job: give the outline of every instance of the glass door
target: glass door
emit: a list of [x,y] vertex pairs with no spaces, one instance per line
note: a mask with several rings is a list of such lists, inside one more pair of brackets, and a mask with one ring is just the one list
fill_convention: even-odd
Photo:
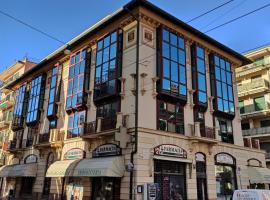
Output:
[[110,178],[103,177],[99,178],[93,178],[92,183],[93,188],[92,195],[92,200],[120,200],[120,179],[118,178]]

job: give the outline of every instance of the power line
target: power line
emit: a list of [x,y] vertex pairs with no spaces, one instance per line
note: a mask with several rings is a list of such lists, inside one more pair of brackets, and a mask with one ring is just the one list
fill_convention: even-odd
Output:
[[270,45],[270,43],[265,43],[265,44],[257,46],[253,48],[243,51],[242,54],[245,53],[247,53],[253,50],[259,49],[260,48],[265,47],[269,45]]
[[12,19],[17,22],[26,26],[31,29],[44,35],[47,37],[56,41],[63,44],[67,44],[66,43],[55,37],[35,27],[15,17],[1,10],[0,9],[0,13],[9,18]]
[[193,18],[186,22],[187,23],[189,23],[197,19],[210,13],[228,4],[232,2],[233,1],[235,0],[231,0],[229,1],[228,1],[210,10],[198,16]]
[[266,5],[261,7],[247,13],[238,17],[228,21],[222,24],[208,30],[203,33],[205,33],[209,32],[221,27],[233,22],[237,20],[245,17],[256,12],[265,8],[269,6],[270,6],[270,4],[268,4]]

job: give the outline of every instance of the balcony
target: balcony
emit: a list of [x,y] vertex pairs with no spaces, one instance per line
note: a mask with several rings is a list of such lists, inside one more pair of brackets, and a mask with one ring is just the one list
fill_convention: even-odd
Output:
[[238,96],[241,97],[250,95],[264,92],[269,90],[269,82],[266,80],[262,78],[257,79],[249,83],[241,84],[243,85],[238,85]]
[[251,138],[243,138],[244,142],[244,147],[252,148],[256,149],[260,149],[260,145],[259,140]]
[[23,148],[23,141],[22,139],[18,139],[14,138],[16,139],[11,140],[9,143],[7,150],[8,151],[12,152],[17,151]]
[[244,76],[251,75],[262,70],[269,69],[270,65],[268,64],[259,64],[251,63],[253,64],[246,65],[235,69],[236,74],[236,78],[239,78]]
[[7,95],[4,99],[3,98],[0,102],[0,110],[5,110],[12,107],[13,106],[15,102],[14,103],[14,98],[12,94]]
[[64,137],[65,132],[61,131],[58,129],[52,129],[47,133],[39,134],[38,137],[38,141],[36,145],[34,145],[38,148],[57,147],[62,147],[63,143]]
[[270,136],[270,127],[261,127],[259,128],[254,128],[246,130],[243,130],[242,132],[243,136],[250,136],[257,137],[266,136]]
[[214,144],[218,142],[216,139],[216,132],[215,128],[208,127],[206,126],[202,126],[199,122],[195,122],[195,125],[191,124],[189,124],[189,128],[191,132],[191,139],[194,140],[207,143]]
[[270,108],[269,110],[270,106],[269,103],[265,102],[265,105],[261,107],[263,108],[260,110],[256,110],[254,104],[248,106],[244,106],[244,111],[241,112],[241,110],[240,110],[241,118],[244,119],[252,117],[253,118],[265,116],[269,114],[270,112]]

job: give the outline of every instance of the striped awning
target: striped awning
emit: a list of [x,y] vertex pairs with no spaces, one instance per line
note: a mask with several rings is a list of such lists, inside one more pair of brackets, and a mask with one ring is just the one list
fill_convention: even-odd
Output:
[[46,175],[46,177],[65,177],[69,176],[78,177],[122,177],[124,174],[124,162],[122,157],[116,156],[117,157],[112,156],[112,157],[97,158],[87,159],[75,160],[70,160],[58,161],[52,164],[48,169]]
[[36,177],[37,171],[37,163],[32,163],[30,164],[24,164],[8,165],[2,166],[0,169],[0,177]]

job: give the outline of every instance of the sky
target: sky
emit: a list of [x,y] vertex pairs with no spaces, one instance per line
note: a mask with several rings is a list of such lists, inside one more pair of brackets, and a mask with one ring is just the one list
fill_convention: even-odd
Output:
[[[126,4],[129,0],[51,0],[42,1],[32,0],[23,1],[17,0],[2,0],[0,3],[0,10],[21,20],[57,38],[62,41],[67,42],[106,16],[110,14]],[[37,62],[61,46],[62,44],[43,35],[5,16],[0,13],[0,73],[15,62],[15,61],[26,57],[31,60]],[[211,37],[233,49],[241,53],[253,48],[270,43],[270,6],[266,8],[232,23],[207,33]],[[190,23],[194,27],[203,32],[255,9],[270,3],[270,0],[235,0],[213,12]],[[185,22],[228,1],[229,0],[149,0],[154,4]]]

